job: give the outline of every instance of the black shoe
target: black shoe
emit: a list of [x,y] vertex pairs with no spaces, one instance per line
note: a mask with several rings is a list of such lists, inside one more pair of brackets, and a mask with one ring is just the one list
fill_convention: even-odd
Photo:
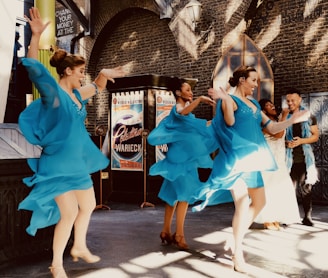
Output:
[[309,226],[313,226],[314,225],[312,221],[310,221],[312,220],[308,218],[304,218],[302,221],[303,225]]

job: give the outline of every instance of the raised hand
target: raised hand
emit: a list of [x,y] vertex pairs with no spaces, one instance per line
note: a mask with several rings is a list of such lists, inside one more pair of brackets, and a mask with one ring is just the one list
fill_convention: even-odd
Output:
[[34,7],[32,7],[29,11],[30,15],[29,19],[25,14],[24,16],[27,21],[29,24],[32,31],[32,35],[27,55],[27,57],[31,58],[38,59],[38,55],[39,43],[41,35],[46,28],[50,23],[50,21],[46,22],[48,23],[43,23],[43,22],[38,9]]
[[301,110],[297,111],[293,113],[291,118],[292,118],[293,123],[297,123],[307,121],[309,119],[310,115],[310,111],[306,110]]
[[199,97],[201,102],[208,104],[212,106],[215,106],[216,105],[216,101],[215,101],[209,97],[205,96],[201,96]]
[[34,7],[33,7],[29,9],[30,18],[25,15],[24,16],[31,28],[33,34],[37,35],[41,35],[46,28],[50,23],[50,21],[46,22],[48,23],[43,23],[42,19],[39,12],[38,8]]
[[221,100],[226,100],[228,97],[228,95],[225,90],[221,87],[219,87],[219,89],[215,90],[217,89],[212,88],[208,89],[208,95],[214,100],[223,99]]
[[122,66],[119,66],[114,68],[108,69],[102,69],[101,72],[104,77],[108,80],[114,83],[115,82],[114,78],[120,77],[124,77],[127,73],[123,68]]

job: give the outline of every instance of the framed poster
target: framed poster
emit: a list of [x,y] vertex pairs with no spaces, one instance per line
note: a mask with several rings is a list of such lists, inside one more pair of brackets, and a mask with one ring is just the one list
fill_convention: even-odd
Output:
[[112,93],[111,120],[111,169],[114,170],[143,171],[143,158],[142,135],[144,128],[144,90],[135,91]]
[[[160,90],[156,90],[155,92],[156,114],[155,126],[157,127],[162,120],[169,115],[170,112],[173,106],[176,104],[176,100],[174,94],[170,91]],[[165,158],[165,155],[168,149],[167,144],[162,144],[164,145],[157,145],[155,148],[155,156],[156,162]]]

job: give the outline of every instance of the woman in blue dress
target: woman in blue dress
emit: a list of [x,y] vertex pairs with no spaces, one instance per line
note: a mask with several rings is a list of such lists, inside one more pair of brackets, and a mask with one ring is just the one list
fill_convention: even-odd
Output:
[[[265,196],[261,171],[269,171],[276,170],[277,166],[265,139],[262,133],[263,126],[273,134],[283,130],[294,122],[303,120],[309,116],[308,112],[293,114],[293,118],[280,122],[273,122],[262,112],[258,102],[250,97],[258,84],[258,75],[255,69],[251,67],[242,66],[235,71],[229,81],[230,85],[237,88],[233,95],[229,95],[221,87],[217,90],[210,88],[208,93],[214,100],[218,100],[215,117],[212,121],[215,137],[219,144],[219,153],[215,158],[211,175],[203,187],[199,197],[204,200],[200,205],[193,207],[194,211],[201,210],[207,205],[213,205],[234,200],[235,210],[232,222],[234,246],[232,246],[234,269],[240,272],[247,272],[247,265],[244,260],[242,243],[247,230],[265,204]],[[226,195],[230,190],[231,196]]]
[[37,8],[30,8],[30,18],[26,17],[32,31],[32,35],[27,57],[22,60],[31,80],[39,91],[41,98],[31,103],[21,114],[19,118],[19,126],[27,140],[31,143],[42,147],[42,152],[40,158],[27,160],[35,175],[24,179],[24,183],[32,189],[29,195],[20,203],[19,208],[32,211],[32,216],[27,232],[34,236],[38,229],[56,224],[53,239],[53,257],[50,269],[53,277],[67,277],[63,265],[63,254],[74,224],[74,242],[70,253],[75,261],[81,258],[89,263],[95,263],[101,259],[97,256],[92,254],[87,247],[86,236],[91,214],[96,205],[92,180],[90,174],[106,167],[109,161],[92,141],[85,127],[86,111],[86,104],[88,99],[105,88],[108,80],[125,75],[121,67],[101,70],[94,82],[81,87],[81,83],[85,78],[85,59],[78,55],[72,55],[63,50],[57,50],[51,58],[50,63],[56,70],[59,76],[58,84],[43,65],[37,61],[39,40],[41,35],[49,23],[43,23]]
[[[198,200],[196,195],[201,183],[198,174],[198,168],[211,168],[213,161],[209,154],[216,149],[217,144],[213,138],[207,120],[197,118],[191,113],[200,103],[204,103],[215,106],[215,102],[210,98],[206,96],[200,96],[193,101],[193,93],[190,85],[183,81],[176,92],[176,104],[172,109],[169,115],[161,121],[159,125],[150,133],[147,139],[150,145],[157,145],[168,144],[168,151],[164,159],[151,166],[149,173],[151,175],[161,175],[164,179],[158,197],[166,202],[163,228],[160,237],[163,243],[171,244],[175,243],[180,250],[187,250],[188,246],[185,240],[184,233],[184,224],[188,206]],[[176,210],[176,232],[172,236],[171,229],[172,218]]]

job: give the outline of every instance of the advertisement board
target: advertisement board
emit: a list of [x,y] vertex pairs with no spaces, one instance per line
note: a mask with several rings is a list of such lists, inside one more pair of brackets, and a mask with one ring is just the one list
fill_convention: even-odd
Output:
[[112,94],[111,119],[111,169],[114,170],[143,171],[143,161],[142,138],[142,133],[144,129],[144,93],[143,89],[138,91],[120,92]]
[[[176,100],[174,95],[171,91],[161,90],[156,90],[155,92],[156,114],[156,118],[155,122],[156,126],[157,127],[162,120],[167,116],[168,116],[172,108],[176,103]],[[165,158],[165,153],[167,152],[168,148],[166,144],[162,144],[164,145],[159,145],[155,147],[155,156],[156,162]]]

